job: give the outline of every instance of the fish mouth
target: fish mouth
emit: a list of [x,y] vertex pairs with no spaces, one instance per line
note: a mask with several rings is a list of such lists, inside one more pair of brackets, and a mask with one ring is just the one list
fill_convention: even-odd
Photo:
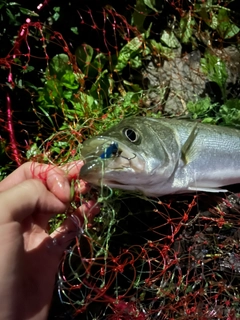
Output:
[[119,141],[103,137],[97,137],[84,142],[82,153],[85,163],[80,171],[80,178],[97,186],[106,185],[110,187],[116,188],[128,185],[130,181],[128,180],[132,176],[136,176],[136,174],[143,171],[145,166],[145,161],[141,156]]

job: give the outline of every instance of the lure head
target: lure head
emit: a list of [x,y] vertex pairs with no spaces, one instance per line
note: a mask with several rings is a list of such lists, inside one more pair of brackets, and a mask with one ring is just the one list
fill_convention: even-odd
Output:
[[100,156],[101,159],[107,159],[113,156],[116,157],[114,156],[118,156],[120,155],[120,151],[118,149],[118,143],[114,142],[113,142],[107,147],[106,147],[104,151]]

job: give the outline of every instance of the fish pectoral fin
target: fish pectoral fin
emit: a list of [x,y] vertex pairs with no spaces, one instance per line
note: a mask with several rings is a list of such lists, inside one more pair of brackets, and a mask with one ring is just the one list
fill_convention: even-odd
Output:
[[208,187],[197,187],[189,186],[188,189],[190,191],[196,191],[200,192],[198,191],[208,192],[215,193],[224,192],[228,192],[228,190],[226,189],[222,189],[215,187],[217,188],[212,187],[214,188]]
[[196,137],[198,129],[197,128],[198,122],[196,122],[192,129],[192,130],[186,141],[182,147],[181,150],[181,158],[185,165],[186,165],[192,161],[194,160],[194,159],[198,154],[198,152],[194,146],[193,143]]

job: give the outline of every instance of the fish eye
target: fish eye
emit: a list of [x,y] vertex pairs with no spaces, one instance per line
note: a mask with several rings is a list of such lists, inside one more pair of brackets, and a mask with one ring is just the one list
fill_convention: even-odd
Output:
[[139,134],[134,130],[130,128],[125,128],[123,131],[123,132],[125,136],[129,141],[135,143],[133,142],[137,142],[139,138]]

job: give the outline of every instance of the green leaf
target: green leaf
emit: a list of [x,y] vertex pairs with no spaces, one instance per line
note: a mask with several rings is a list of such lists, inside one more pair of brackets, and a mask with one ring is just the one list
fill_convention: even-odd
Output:
[[164,46],[160,43],[157,42],[153,39],[149,39],[148,42],[151,48],[151,51],[155,51],[157,54],[162,56],[168,59],[173,59],[175,56],[174,51],[169,48]]
[[57,11],[56,13],[54,13],[52,17],[54,21],[57,21],[59,19],[60,15]]
[[22,7],[19,7],[20,12],[26,15],[31,16],[38,17],[39,15],[33,11],[30,10]]
[[150,35],[152,26],[152,24],[151,22],[147,30],[146,31],[145,33],[144,31],[144,39],[148,39]]
[[0,169],[0,181],[1,181],[6,178],[8,174],[12,171],[11,165],[14,163],[10,162],[9,164],[9,159],[7,160],[6,161],[7,164],[5,166],[1,166]]
[[14,14],[12,14],[12,13],[7,7],[6,12],[9,18],[11,23],[16,23],[17,22]]
[[219,9],[218,18],[219,24],[218,22],[218,27],[217,29],[220,35],[223,39],[227,39],[231,38],[240,32],[240,28],[238,27],[230,20],[228,12],[224,9]]
[[127,66],[128,62],[130,62],[130,58],[132,58],[138,54],[143,42],[143,35],[134,38],[130,41],[120,50],[117,62],[114,69],[116,72],[120,72],[121,71]]
[[183,43],[189,43],[192,36],[193,30],[194,32],[194,26],[195,28],[196,24],[195,20],[192,15],[191,12],[188,12],[181,18],[180,23],[180,37]]
[[[93,98],[97,99],[99,94],[104,96],[104,98],[109,87],[109,81],[111,81],[109,76],[108,71],[106,68],[104,71],[99,74],[96,80],[89,91],[89,93]],[[97,93],[97,91],[100,86],[101,88],[101,89],[100,93]]]
[[216,118],[211,117],[207,117],[205,118],[200,122],[204,123],[211,124],[216,124],[217,121]]
[[27,65],[20,71],[23,73],[27,73],[33,71],[35,68],[32,66]]
[[52,17],[53,19],[53,20],[57,21],[59,19],[60,15],[60,7],[54,7],[53,9],[55,13],[54,13]]
[[[39,108],[48,119],[49,121],[52,125],[54,128],[54,124],[51,117],[47,111],[41,106],[39,106]],[[55,109],[55,106],[46,106],[49,107],[54,107]]]
[[218,57],[209,53],[209,52],[204,53],[204,58],[201,58],[200,62],[201,66],[201,70],[206,74],[209,80],[217,83],[222,91],[223,97],[225,100],[226,92],[226,83],[228,75],[227,72],[225,62],[223,61]]
[[93,65],[100,70],[102,70],[107,60],[105,55],[102,53],[98,53],[100,54],[96,55],[93,61]]
[[240,100],[238,99],[232,99],[225,101],[224,105],[222,105],[219,111],[219,116],[220,116],[222,120],[224,125],[231,126],[236,126],[240,127]]
[[174,33],[171,31],[169,32],[165,30],[163,32],[160,40],[166,45],[170,48],[179,48],[180,46],[180,44]]
[[130,59],[130,63],[131,67],[136,69],[142,66],[142,58],[140,56],[136,56],[132,59]]
[[30,149],[27,150],[26,155],[27,159],[31,159],[31,158],[40,154],[41,154],[41,152],[38,146],[37,147],[37,143],[33,143],[30,148]]
[[41,89],[30,82],[26,81],[24,81],[24,85],[26,85],[23,87],[27,88],[27,87],[32,89],[36,91],[39,91]]
[[217,14],[216,14],[213,12],[211,12],[211,18],[206,21],[205,21],[209,26],[210,27],[215,30],[216,30],[219,25],[219,20]]
[[200,99],[194,102],[195,101],[191,101],[187,103],[187,107],[188,111],[192,114],[193,119],[201,118],[202,117],[206,115],[209,111],[213,109],[216,105],[211,103],[211,99],[209,97],[205,97],[207,98]]
[[155,7],[156,3],[156,0],[144,0],[145,5],[148,6],[148,7],[156,12],[158,12],[158,11]]
[[89,65],[88,74],[89,77],[96,77],[97,73],[99,76],[103,71],[103,69],[107,61],[107,60],[106,56],[102,53],[98,53],[100,54],[97,54],[91,64]]
[[139,98],[140,94],[135,92],[128,91],[124,97],[123,104],[124,105],[127,107],[131,106],[131,108],[135,109],[136,105],[134,107],[134,104],[139,102]]
[[135,92],[139,92],[142,91],[142,88],[137,84],[132,83],[126,80],[123,80],[123,83],[127,86],[132,90]]
[[86,69],[89,65],[92,60],[94,52],[93,48],[89,45],[87,44],[83,44],[76,49],[75,53],[78,64],[82,69]]
[[48,81],[47,79],[46,85],[44,89],[45,89],[45,94],[48,95],[49,95],[50,92],[51,99],[53,99],[57,97],[61,96],[62,91],[62,87],[59,85],[59,81],[58,81],[55,79],[49,79]]
[[69,64],[69,59],[68,55],[64,54],[59,54],[55,56],[54,56],[51,61],[50,63],[49,70],[50,75],[56,77],[56,75],[58,79],[62,79],[60,78],[68,71],[72,71],[72,67],[70,63]]
[[74,34],[79,35],[78,28],[77,27],[73,27],[69,29],[74,33]]
[[63,93],[63,97],[68,100],[71,100],[73,96],[73,92],[69,90],[69,91],[64,90]]
[[79,85],[80,84],[76,83],[75,76],[73,72],[68,72],[64,74],[61,79],[61,85],[65,86],[66,88],[73,89],[78,89]]
[[145,31],[144,26],[144,22],[146,18],[150,11],[150,9],[145,5],[143,0],[137,0],[135,6],[136,10],[133,11],[132,18],[132,24],[135,25],[140,32],[144,32]]

